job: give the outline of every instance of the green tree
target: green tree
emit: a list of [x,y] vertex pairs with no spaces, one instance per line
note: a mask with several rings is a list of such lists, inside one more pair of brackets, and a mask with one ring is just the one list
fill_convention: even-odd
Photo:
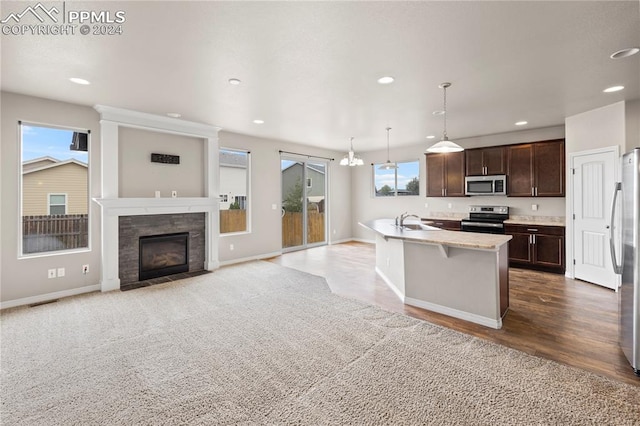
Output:
[[289,191],[286,195],[285,199],[283,202],[283,208],[288,212],[302,212],[302,184],[299,178],[295,185]]
[[379,195],[387,196],[392,194],[393,193],[393,189],[388,185],[384,184],[386,185],[382,186],[378,192]]
[[229,210],[233,210],[240,209],[240,206],[239,201],[236,200],[236,201],[230,204],[229,206]]
[[412,195],[418,195],[419,193],[419,179],[415,176],[412,180],[407,183],[406,188],[407,192]]

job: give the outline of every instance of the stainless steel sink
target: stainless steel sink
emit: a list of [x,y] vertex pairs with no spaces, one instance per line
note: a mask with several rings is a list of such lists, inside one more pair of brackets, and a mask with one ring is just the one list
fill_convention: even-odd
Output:
[[420,224],[411,223],[409,224],[405,224],[401,226],[399,225],[391,225],[402,231],[409,231],[422,230],[427,231],[438,230],[442,230],[439,228],[433,227],[428,225],[424,225]]
[[402,226],[403,230],[422,230],[424,229],[422,225],[418,224],[405,224]]

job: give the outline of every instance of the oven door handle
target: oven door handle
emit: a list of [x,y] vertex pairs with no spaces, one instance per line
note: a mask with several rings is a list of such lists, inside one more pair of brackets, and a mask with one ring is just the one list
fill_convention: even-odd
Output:
[[479,227],[496,228],[502,228],[505,226],[504,225],[500,223],[496,223],[476,222],[462,222],[462,226],[475,226]]

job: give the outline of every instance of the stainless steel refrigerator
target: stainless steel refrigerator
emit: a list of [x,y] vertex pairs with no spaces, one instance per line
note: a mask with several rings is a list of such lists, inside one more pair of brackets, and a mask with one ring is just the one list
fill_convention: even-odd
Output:
[[[619,297],[620,345],[636,375],[640,375],[640,255],[639,251],[640,231],[640,148],[636,148],[622,157],[622,181],[617,183],[613,199],[611,219],[611,237],[610,242],[611,252],[615,273],[622,275]],[[614,227],[614,223],[620,223],[621,227],[619,234]]]

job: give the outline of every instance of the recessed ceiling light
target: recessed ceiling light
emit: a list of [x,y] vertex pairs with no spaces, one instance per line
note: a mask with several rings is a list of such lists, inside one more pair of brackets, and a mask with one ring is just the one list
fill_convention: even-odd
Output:
[[617,51],[610,55],[610,58],[615,59],[625,58],[636,54],[640,52],[640,48],[636,47],[632,47],[634,48],[628,48]]
[[253,123],[258,124],[264,124],[264,120],[259,119],[255,119],[254,121],[253,119]]
[[70,81],[77,84],[82,85],[89,85],[90,83],[89,81],[81,78],[73,77],[68,79],[70,80]]
[[180,118],[182,114],[174,112],[170,112],[166,114],[168,116],[174,118]]
[[607,88],[603,90],[603,92],[608,93],[610,93],[620,91],[624,89],[624,86],[613,86],[608,88]]
[[434,111],[433,110],[432,115],[436,116],[445,114],[445,111],[441,110],[436,110],[438,111]]
[[519,121],[514,124],[517,126],[522,126],[528,124],[528,122],[526,121]]
[[430,135],[425,137],[428,139],[433,139],[436,137],[434,135]]
[[380,84],[389,84],[394,82],[394,78],[390,76],[385,76],[380,78],[376,81]]
[[241,82],[242,81],[236,78],[232,78],[228,80],[229,84],[234,85],[240,85]]

